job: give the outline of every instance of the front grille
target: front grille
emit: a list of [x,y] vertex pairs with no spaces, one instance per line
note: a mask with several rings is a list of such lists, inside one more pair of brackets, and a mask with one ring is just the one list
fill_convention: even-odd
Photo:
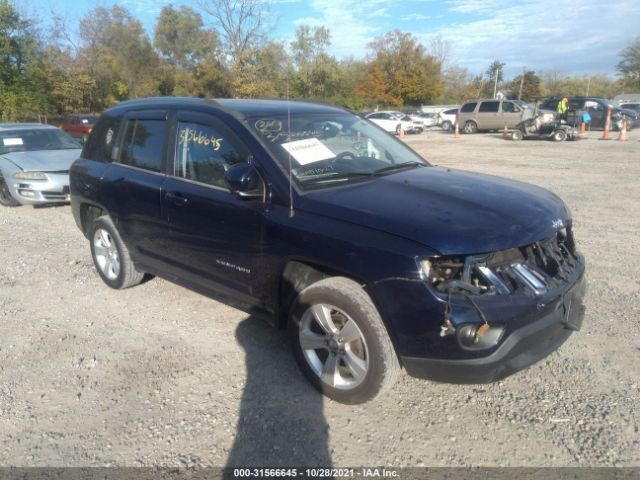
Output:
[[518,248],[496,252],[486,255],[469,256],[465,258],[456,258],[440,259],[433,263],[430,281],[439,290],[445,292],[454,289],[462,290],[474,294],[494,294],[505,295],[510,294],[521,288],[537,296],[565,284],[578,264],[578,259],[571,229],[567,228],[559,231],[551,238]]
[[[563,229],[551,238],[543,241],[539,241],[523,247],[489,255],[486,259],[486,266],[500,279],[510,292],[521,286],[525,287],[539,295],[550,289],[554,289],[567,282],[578,262],[572,235],[571,229]],[[500,292],[502,285],[494,285]]]
[[43,197],[47,200],[60,200],[64,201],[67,200],[68,194],[63,192],[42,191],[41,193]]

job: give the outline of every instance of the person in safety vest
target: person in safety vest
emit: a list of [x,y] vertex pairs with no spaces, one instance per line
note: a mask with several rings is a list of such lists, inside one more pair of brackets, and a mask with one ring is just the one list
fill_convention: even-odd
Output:
[[558,102],[557,107],[558,121],[567,120],[568,102],[568,97],[564,97]]

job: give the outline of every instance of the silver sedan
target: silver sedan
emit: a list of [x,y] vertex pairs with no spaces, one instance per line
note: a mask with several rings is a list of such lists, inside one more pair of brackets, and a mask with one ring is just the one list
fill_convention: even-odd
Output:
[[58,203],[69,201],[69,177],[68,172],[71,164],[81,155],[81,145],[74,139],[54,126],[38,124],[0,124],[0,206],[16,206],[26,204]]

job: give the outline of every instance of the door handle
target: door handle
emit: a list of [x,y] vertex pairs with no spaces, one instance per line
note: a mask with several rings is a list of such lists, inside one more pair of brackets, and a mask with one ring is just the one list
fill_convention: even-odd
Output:
[[176,192],[168,192],[166,193],[165,194],[165,198],[170,201],[175,205],[179,206],[184,205],[188,202],[187,198],[181,194]]

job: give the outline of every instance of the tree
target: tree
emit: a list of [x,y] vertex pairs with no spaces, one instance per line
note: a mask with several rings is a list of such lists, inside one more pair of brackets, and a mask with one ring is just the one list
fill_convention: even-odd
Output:
[[282,44],[277,42],[269,42],[262,47],[251,50],[247,50],[239,60],[235,62],[232,71],[232,87],[234,96],[243,98],[274,97],[284,98],[288,95],[287,87],[288,77],[291,77],[290,60]]
[[48,112],[50,106],[43,74],[40,63],[41,48],[35,31],[33,22],[22,17],[14,5],[7,0],[0,0],[0,119],[5,120],[15,120],[24,115],[35,115]]
[[182,68],[195,68],[207,57],[217,59],[219,46],[217,35],[215,31],[204,28],[202,17],[190,7],[182,5],[178,11],[170,5],[166,5],[160,12],[154,31],[154,45],[160,52],[163,58],[170,64]]
[[488,79],[488,81],[484,88],[483,93],[487,96],[494,98],[501,85],[503,81],[503,69],[506,64],[498,60],[493,61],[485,73]]
[[383,78],[385,94],[400,101],[395,105],[407,104],[412,105],[428,103],[442,93],[442,84],[440,63],[430,55],[426,53],[424,48],[412,34],[395,30],[373,40],[368,46],[374,54],[372,62],[379,70]]
[[522,93],[520,98],[525,101],[529,101],[536,97],[540,97],[542,94],[541,83],[541,79],[536,75],[534,71],[525,71],[523,75],[516,76],[511,82],[510,87],[514,94],[518,94],[522,84]]
[[640,89],[640,37],[638,37],[620,53],[621,60],[617,66],[618,72],[622,75],[624,84],[627,88],[636,89]]
[[267,28],[265,19],[268,18],[268,4],[262,0],[201,0],[203,8],[212,18],[215,26],[221,34],[226,53],[229,57],[230,63],[245,61],[247,52],[256,48],[265,37]]
[[338,66],[337,60],[326,52],[331,43],[329,30],[323,26],[313,28],[307,25],[300,25],[296,31],[295,39],[291,44],[293,59],[296,69],[296,76],[295,89],[297,96],[304,98],[318,98],[327,99],[335,94],[337,84]]
[[92,110],[99,110],[119,100],[141,96],[158,95],[160,80],[158,75],[160,63],[141,23],[137,20],[123,7],[116,5],[109,9],[98,7],[88,13],[80,22],[79,33],[82,42],[79,52],[79,61],[90,76],[97,81],[97,97],[93,98],[90,106]]

